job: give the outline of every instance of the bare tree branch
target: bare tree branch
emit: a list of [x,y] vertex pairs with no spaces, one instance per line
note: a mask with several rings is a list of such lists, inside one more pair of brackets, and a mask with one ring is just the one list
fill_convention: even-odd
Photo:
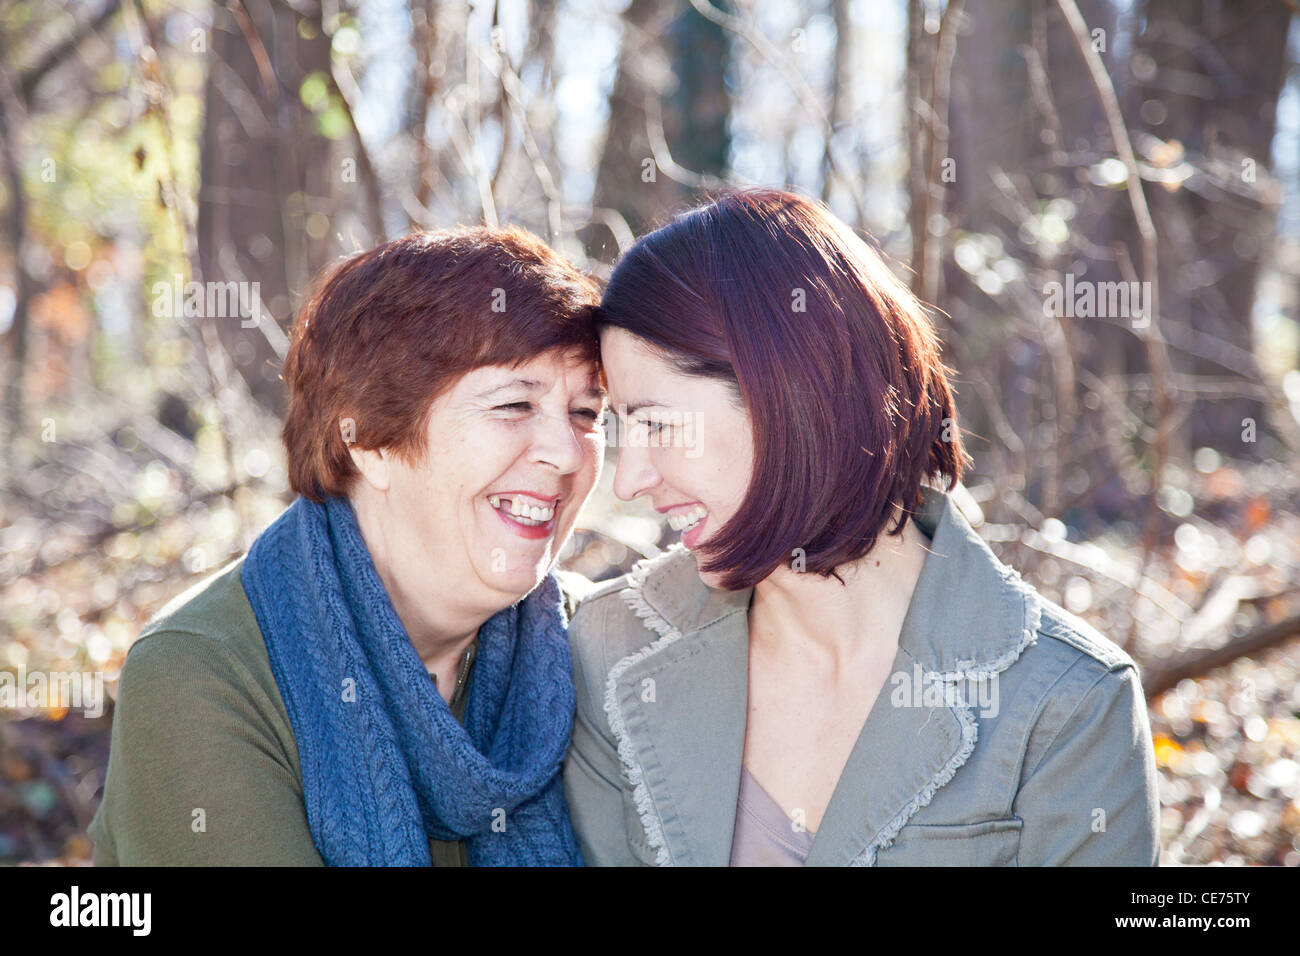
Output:
[[941,253],[940,237],[932,233],[930,223],[943,213],[945,193],[941,180],[941,165],[947,154],[950,129],[948,121],[952,66],[955,55],[957,31],[963,15],[964,0],[950,0],[941,20],[931,82],[930,134],[925,157],[925,178],[919,226],[922,230],[919,259],[914,264],[918,296],[925,302],[936,302],[940,293]]
[[804,109],[818,121],[826,138],[827,159],[832,169],[848,187],[860,222],[862,221],[865,201],[857,177],[847,174],[843,164],[834,158],[832,122],[819,98],[802,75],[751,21],[727,13],[706,0],[690,0],[691,4],[701,15],[748,42],[766,60],[780,71],[796,94]]
[[1184,679],[1200,677],[1217,668],[1225,666],[1242,657],[1251,656],[1300,635],[1300,615],[1250,631],[1219,648],[1189,651],[1171,660],[1143,669],[1142,682],[1147,699],[1152,700],[1175,686]]
[[[382,189],[375,165],[356,121],[357,107],[360,101],[360,90],[347,64],[331,52],[330,59],[332,84],[340,97],[352,131],[357,153],[357,169],[366,196],[365,213],[371,233],[371,245],[382,242],[387,238],[382,213]],[[324,23],[318,23],[318,28],[325,32]]]
[[[27,195],[22,175],[22,145],[19,139],[26,125],[26,110],[10,71],[0,62],[0,157],[8,199],[5,226],[14,261],[14,308],[8,336],[10,343],[10,368],[3,398],[7,449],[18,447],[14,439],[23,424],[24,386],[28,346],[32,285],[25,263],[24,251],[26,230]],[[7,451],[0,472],[0,477],[7,485],[10,476],[6,472],[15,464]],[[0,37],[0,61],[4,58],[3,37]]]
[[19,87],[19,92],[25,102],[30,102],[42,80],[76,50],[88,37],[97,32],[117,14],[121,7],[119,0],[109,0],[102,9],[89,19],[83,22],[67,37],[47,50],[34,65],[22,71]]
[[[1147,499],[1147,517],[1142,539],[1142,570],[1146,568],[1156,543],[1158,513],[1156,496],[1162,486],[1170,431],[1173,425],[1172,402],[1168,387],[1169,361],[1160,327],[1157,237],[1126,125],[1112,84],[1099,53],[1093,48],[1086,23],[1075,0],[1056,0],[1071,31],[1106,119],[1110,134],[1127,176],[1127,193],[1141,241],[1143,275],[1150,288],[1148,313],[1142,336],[1155,390],[1157,433],[1154,445],[1152,487]],[[1133,637],[1131,629],[1126,645]]]

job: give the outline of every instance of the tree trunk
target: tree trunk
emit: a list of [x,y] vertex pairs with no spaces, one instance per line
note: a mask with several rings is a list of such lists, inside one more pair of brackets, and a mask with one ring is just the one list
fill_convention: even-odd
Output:
[[[667,8],[655,0],[632,0],[624,14],[624,30],[617,75],[611,95],[607,137],[597,174],[593,205],[619,211],[637,236],[679,209],[692,193],[691,187],[673,179],[657,166],[647,127],[656,117],[647,114],[647,98],[660,106],[663,134],[674,163],[696,174],[720,176],[728,166],[730,139],[726,128],[731,102],[724,83],[729,41],[723,30],[685,3],[676,2]],[[616,252],[609,228],[595,223],[582,232],[591,257],[611,262]]]
[[[23,253],[26,230],[26,193],[22,175],[22,136],[25,125],[25,108],[18,94],[14,77],[6,65],[0,62],[0,158],[8,200],[5,223],[5,230],[13,260],[14,308],[7,337],[9,341],[8,373],[4,389],[5,448],[12,450],[18,447],[15,440],[22,430],[24,422],[24,383],[29,343],[31,284],[26,271]],[[7,464],[12,456],[7,450],[4,457]],[[0,472],[0,479],[8,480],[9,476]]]
[[1251,9],[1204,0],[1145,0],[1136,12],[1147,25],[1134,39],[1126,117],[1140,154],[1144,133],[1163,141],[1163,146],[1147,140],[1147,159],[1158,171],[1180,176],[1184,159],[1200,170],[1176,185],[1148,189],[1160,246],[1162,313],[1177,372],[1241,383],[1237,397],[1189,399],[1187,427],[1180,432],[1189,448],[1209,446],[1231,456],[1264,457],[1261,445],[1243,441],[1243,419],[1254,419],[1264,439],[1264,405],[1253,393],[1262,378],[1252,350],[1252,312],[1258,275],[1273,243],[1278,196],[1269,171],[1278,100],[1287,69],[1286,44],[1293,6],[1274,2],[1250,3]]
[[[241,18],[223,6],[215,6],[202,145],[198,229],[199,258],[204,282],[257,282],[261,302],[283,334],[269,336],[240,317],[208,317],[257,403],[279,415],[286,406],[275,339],[281,339],[313,274],[343,248],[334,238],[332,184],[343,180],[331,161],[330,141],[316,132],[314,115],[305,107],[299,94],[303,79],[315,71],[330,75],[330,39],[319,32],[299,31],[300,14],[282,0],[262,4],[239,7]],[[304,18],[319,23],[319,14]]]

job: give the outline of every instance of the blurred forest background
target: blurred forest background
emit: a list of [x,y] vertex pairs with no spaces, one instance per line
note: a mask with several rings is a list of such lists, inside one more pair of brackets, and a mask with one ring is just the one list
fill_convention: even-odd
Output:
[[[1295,0],[503,0],[469,3],[426,0],[0,0],[0,672],[96,671],[112,685],[132,640],[160,604],[242,552],[288,501],[278,428],[285,397],[277,370],[308,279],[339,255],[417,229],[480,221],[524,224],[599,277],[642,232],[722,184],[781,184],[821,198],[884,252],[932,310],[959,382],[962,421],[975,462],[964,506],[992,548],[1043,592],[1121,643],[1142,665],[1161,776],[1163,863],[1300,865],[1300,138],[1300,11]],[[84,863],[107,758],[111,705],[98,717],[66,706],[0,710],[0,863]],[[671,540],[649,505],[625,506],[610,494],[615,449],[565,563],[595,578],[611,577]],[[259,284],[253,312],[186,315],[171,291],[188,282]],[[1107,282],[1140,282],[1150,308],[1088,311],[1067,290]]]

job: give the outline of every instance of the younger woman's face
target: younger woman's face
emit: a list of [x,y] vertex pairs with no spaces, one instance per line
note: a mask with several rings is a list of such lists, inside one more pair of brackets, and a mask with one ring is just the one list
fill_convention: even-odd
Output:
[[[728,384],[717,380],[685,375],[673,369],[642,339],[622,329],[607,327],[601,333],[602,364],[606,375],[611,409],[621,424],[618,459],[612,490],[626,502],[650,494],[655,509],[667,517],[670,527],[682,533],[682,544],[691,551],[710,538],[736,513],[746,494],[753,463],[752,430],[749,416]],[[700,574],[709,587],[719,587],[719,575]]]

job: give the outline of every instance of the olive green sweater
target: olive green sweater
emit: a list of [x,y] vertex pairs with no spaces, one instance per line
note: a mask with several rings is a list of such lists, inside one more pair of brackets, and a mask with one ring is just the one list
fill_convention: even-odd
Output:
[[[239,578],[242,558],[172,601],[159,613],[130,648],[121,673],[111,735],[111,751],[102,802],[89,827],[94,865],[324,865],[312,839],[307,819],[296,739],[271,668],[264,640]],[[433,866],[467,865],[464,841],[428,841]],[[557,572],[571,618],[591,583],[573,572]],[[472,670],[472,666],[450,701],[453,714],[462,721]]]

